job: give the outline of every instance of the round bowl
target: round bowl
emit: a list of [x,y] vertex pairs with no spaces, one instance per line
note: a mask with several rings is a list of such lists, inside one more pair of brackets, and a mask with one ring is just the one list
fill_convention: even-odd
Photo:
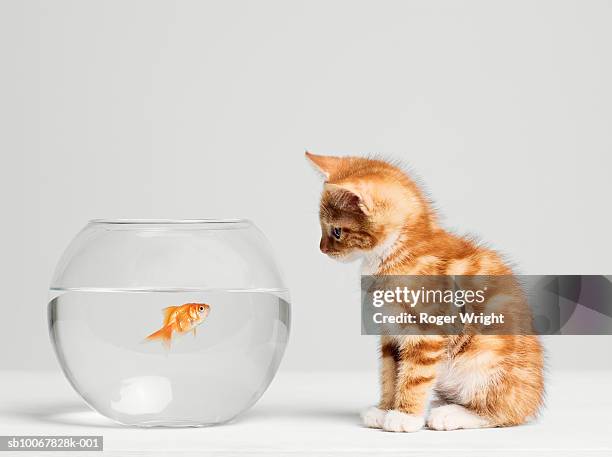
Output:
[[48,313],[50,336],[61,367],[72,386],[94,410],[121,424],[141,426],[204,426],[225,422],[245,411],[259,399],[275,375],[287,342],[290,326],[290,308],[289,297],[266,238],[249,220],[93,220],[75,237],[58,263],[52,282]]

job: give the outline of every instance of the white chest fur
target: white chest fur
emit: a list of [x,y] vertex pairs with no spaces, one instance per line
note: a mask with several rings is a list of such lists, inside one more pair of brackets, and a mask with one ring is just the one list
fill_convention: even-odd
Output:
[[377,274],[385,260],[391,255],[396,247],[399,237],[399,233],[393,233],[388,235],[386,239],[372,250],[368,252],[364,253],[362,266],[361,267],[361,275],[373,275]]

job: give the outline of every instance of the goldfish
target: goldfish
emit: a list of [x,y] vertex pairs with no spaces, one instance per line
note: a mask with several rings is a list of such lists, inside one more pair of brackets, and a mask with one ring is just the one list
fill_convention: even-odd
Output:
[[161,340],[164,345],[169,348],[171,344],[173,333],[184,334],[191,331],[195,337],[197,326],[203,322],[210,312],[210,305],[203,303],[189,303],[178,306],[171,306],[163,309],[164,316],[162,328],[146,337],[146,340]]

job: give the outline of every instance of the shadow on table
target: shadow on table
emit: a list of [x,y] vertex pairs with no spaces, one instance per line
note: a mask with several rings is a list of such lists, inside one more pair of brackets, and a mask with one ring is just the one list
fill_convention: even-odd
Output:
[[235,423],[246,423],[250,421],[256,421],[268,419],[272,420],[285,419],[326,420],[351,424],[360,424],[359,413],[353,409],[332,409],[312,408],[298,407],[291,405],[264,405],[260,408],[256,407],[240,416],[236,419]]
[[5,411],[12,416],[25,418],[29,420],[42,423],[100,428],[119,428],[124,427],[106,418],[100,414],[94,411],[85,404],[80,402],[62,402],[64,403],[51,404],[10,411]]
[[[81,402],[63,402],[51,404],[32,406],[11,411],[2,411],[14,417],[20,417],[37,423],[111,429],[130,428],[142,428],[134,426],[127,426],[116,423],[100,414]],[[268,420],[289,419],[294,419],[342,422],[352,424],[359,424],[359,415],[354,409],[331,409],[313,408],[291,405],[263,405],[259,407],[255,407],[234,419],[224,425],[228,426]]]

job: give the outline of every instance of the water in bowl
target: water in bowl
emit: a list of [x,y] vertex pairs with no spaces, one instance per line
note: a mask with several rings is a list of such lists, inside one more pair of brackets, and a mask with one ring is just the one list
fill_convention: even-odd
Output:
[[[144,426],[168,425],[183,426],[200,426],[228,421],[257,401],[272,379],[280,362],[289,334],[290,310],[287,291],[281,290],[120,290],[97,289],[60,290],[51,290],[48,316],[51,336],[62,368],[73,386],[95,410],[120,423]],[[146,341],[146,336],[161,328],[164,308],[186,303],[206,303],[210,305],[210,313],[193,334],[174,335],[169,349],[159,341]]]

